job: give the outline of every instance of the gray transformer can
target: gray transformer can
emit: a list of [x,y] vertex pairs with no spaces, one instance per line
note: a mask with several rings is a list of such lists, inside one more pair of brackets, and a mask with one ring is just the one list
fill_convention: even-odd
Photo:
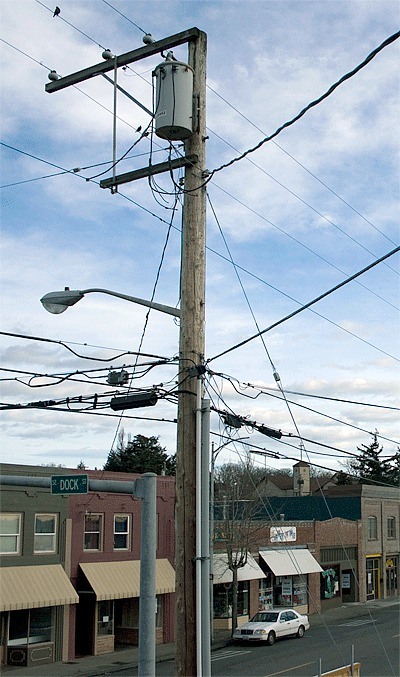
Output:
[[154,73],[156,80],[155,119],[155,134],[161,138],[173,141],[181,141],[189,138],[193,132],[193,70],[189,65],[179,61],[167,60],[156,67]]

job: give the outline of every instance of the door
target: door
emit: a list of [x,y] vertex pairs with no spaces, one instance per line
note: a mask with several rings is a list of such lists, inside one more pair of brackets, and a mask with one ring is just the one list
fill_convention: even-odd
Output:
[[77,604],[75,635],[75,655],[77,656],[94,655],[94,626],[96,599],[95,595],[81,594],[78,606]]
[[299,624],[299,620],[295,614],[291,611],[281,612],[279,626],[279,636],[285,636],[289,635],[296,634],[298,629]]
[[380,598],[380,558],[368,557],[366,561],[366,587],[367,585],[366,593],[367,601],[371,601]]

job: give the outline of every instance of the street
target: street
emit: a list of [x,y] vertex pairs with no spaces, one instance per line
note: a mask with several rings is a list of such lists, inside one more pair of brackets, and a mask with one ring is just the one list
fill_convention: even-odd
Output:
[[[291,638],[279,641],[271,647],[267,646],[229,645],[212,653],[212,677],[276,677],[281,674],[290,677],[311,677],[318,674],[319,660],[322,660],[322,671],[328,671],[351,662],[351,646],[354,645],[355,661],[361,663],[361,677],[396,677],[400,674],[399,651],[399,606],[383,608],[375,608],[369,613],[356,618],[338,620],[329,626],[311,623],[311,628],[302,639]],[[175,674],[173,660],[157,663],[156,670],[157,677],[171,677]],[[136,675],[138,671],[122,670],[117,673],[123,675]]]

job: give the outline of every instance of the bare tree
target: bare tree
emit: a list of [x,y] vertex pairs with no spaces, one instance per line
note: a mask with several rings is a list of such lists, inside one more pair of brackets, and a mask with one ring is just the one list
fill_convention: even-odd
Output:
[[259,480],[259,469],[255,468],[249,455],[246,460],[238,464],[229,463],[222,466],[216,471],[215,495],[218,508],[217,519],[223,532],[227,557],[227,566],[232,572],[232,633],[237,625],[238,611],[238,571],[247,564],[248,554],[251,549],[256,543],[256,534],[260,525],[254,519],[259,508],[259,501],[255,499],[255,488]]

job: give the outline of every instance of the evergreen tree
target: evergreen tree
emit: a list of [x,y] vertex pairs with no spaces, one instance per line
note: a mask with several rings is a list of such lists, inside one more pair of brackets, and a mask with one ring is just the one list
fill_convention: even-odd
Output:
[[399,446],[394,456],[389,459],[388,460],[390,467],[387,474],[388,476],[388,481],[395,486],[400,487],[400,448]]
[[341,470],[336,474],[336,484],[339,486],[346,485],[350,485],[354,482],[352,482],[352,478],[345,472]]
[[124,434],[123,430],[119,437],[116,449],[110,451],[104,469],[105,470],[134,473],[154,472],[159,475],[163,474],[168,475],[175,475],[175,471],[176,463],[175,456],[168,456],[165,449],[159,443],[159,438],[154,436],[148,437],[139,434],[125,443]]
[[370,445],[366,445],[362,444],[361,447],[357,447],[360,454],[357,460],[351,460],[349,463],[352,473],[358,477],[358,482],[362,484],[387,484],[392,483],[390,476],[391,470],[391,465],[389,460],[380,458],[383,447],[379,445],[376,431],[373,435],[373,440]]

